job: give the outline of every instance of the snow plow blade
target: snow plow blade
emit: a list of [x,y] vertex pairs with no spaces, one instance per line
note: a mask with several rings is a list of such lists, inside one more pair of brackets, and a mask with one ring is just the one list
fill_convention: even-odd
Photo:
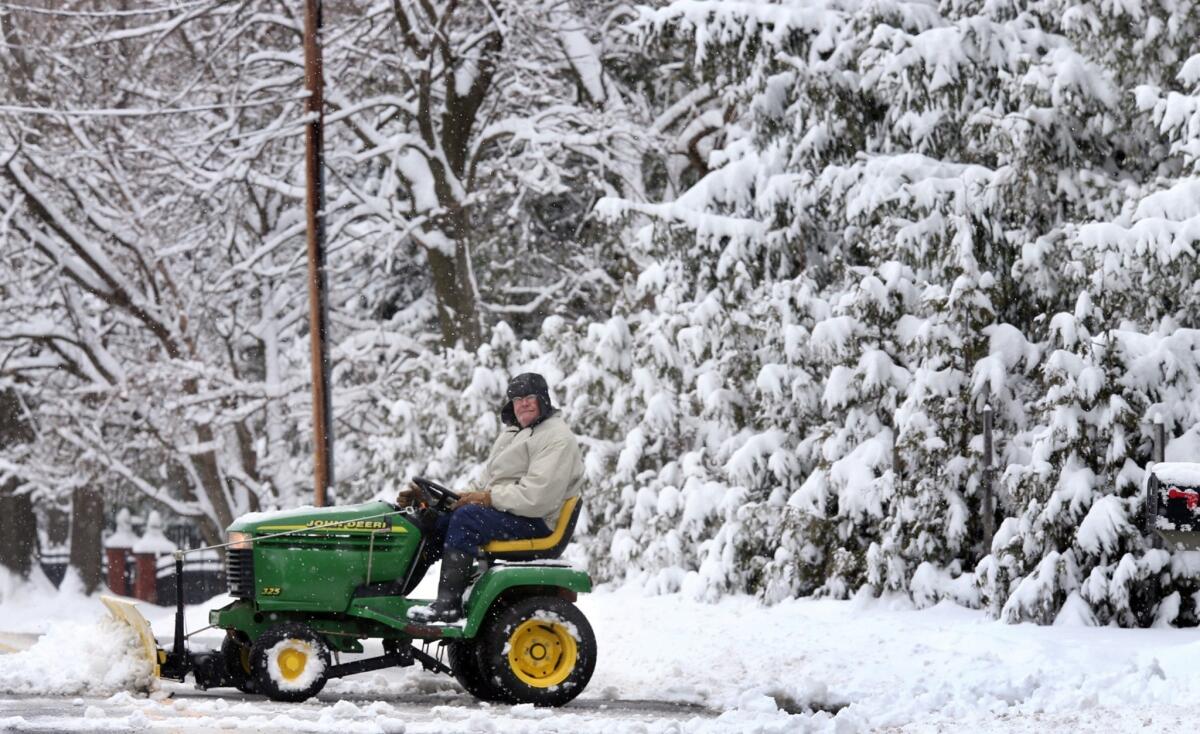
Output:
[[151,661],[155,678],[161,677],[161,665],[165,660],[165,652],[158,647],[149,624],[133,603],[110,596],[102,595],[99,598],[114,618],[125,623],[134,630],[145,658]]

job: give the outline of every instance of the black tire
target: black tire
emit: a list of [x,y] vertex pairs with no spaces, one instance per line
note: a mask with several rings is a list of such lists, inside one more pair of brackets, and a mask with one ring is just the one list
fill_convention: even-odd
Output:
[[476,640],[461,640],[448,643],[447,658],[454,677],[468,694],[482,701],[493,702],[501,700],[501,696],[493,688],[485,677],[479,654],[479,647]]
[[325,685],[330,661],[329,649],[322,637],[305,624],[289,622],[273,626],[253,643],[250,657],[253,682],[257,691],[276,701],[299,702],[316,695]]
[[491,610],[477,638],[478,656],[486,684],[494,691],[498,700],[510,703],[531,703],[538,706],[562,706],[577,696],[589,682],[595,668],[597,649],[594,634],[585,616],[572,604],[560,598],[539,596],[519,599],[507,607]]
[[232,685],[244,693],[256,693],[257,691],[252,674],[250,662],[251,654],[251,647],[249,643],[238,638],[234,633],[230,632],[223,641],[220,650],[226,673]]

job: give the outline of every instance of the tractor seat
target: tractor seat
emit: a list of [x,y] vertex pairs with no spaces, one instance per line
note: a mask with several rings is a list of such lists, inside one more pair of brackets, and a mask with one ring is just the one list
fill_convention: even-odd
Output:
[[540,538],[492,541],[482,548],[484,557],[489,560],[525,561],[558,558],[566,547],[572,536],[581,508],[580,498],[576,496],[568,499],[564,504],[553,532],[549,535]]

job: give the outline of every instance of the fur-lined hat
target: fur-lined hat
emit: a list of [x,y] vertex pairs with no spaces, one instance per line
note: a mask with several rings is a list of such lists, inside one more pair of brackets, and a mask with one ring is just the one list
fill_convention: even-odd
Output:
[[519,426],[513,406],[513,400],[517,398],[532,395],[537,397],[539,408],[539,417],[527,427],[531,428],[555,413],[555,409],[551,404],[547,382],[541,374],[529,372],[517,375],[510,381],[506,391],[507,400],[501,410],[501,420],[505,425],[514,426]]

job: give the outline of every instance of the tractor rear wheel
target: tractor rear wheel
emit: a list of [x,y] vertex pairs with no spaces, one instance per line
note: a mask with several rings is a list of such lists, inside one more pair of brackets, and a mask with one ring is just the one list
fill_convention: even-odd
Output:
[[539,596],[520,599],[508,606],[490,613],[476,640],[483,678],[501,701],[513,703],[532,703],[539,706],[561,706],[576,697],[589,682],[595,667],[597,650],[594,634],[586,618],[574,605],[560,598]]
[[449,665],[456,680],[470,695],[482,701],[493,702],[499,701],[500,697],[485,677],[479,654],[479,647],[476,640],[459,640],[448,643],[447,657]]
[[228,632],[222,643],[220,651],[229,681],[240,691],[247,693],[257,693],[250,665],[251,647],[248,642],[241,639],[232,632]]
[[308,626],[302,623],[288,622],[271,627],[252,644],[250,658],[253,680],[257,691],[276,701],[299,702],[316,695],[326,683],[330,657],[329,649],[323,638]]

